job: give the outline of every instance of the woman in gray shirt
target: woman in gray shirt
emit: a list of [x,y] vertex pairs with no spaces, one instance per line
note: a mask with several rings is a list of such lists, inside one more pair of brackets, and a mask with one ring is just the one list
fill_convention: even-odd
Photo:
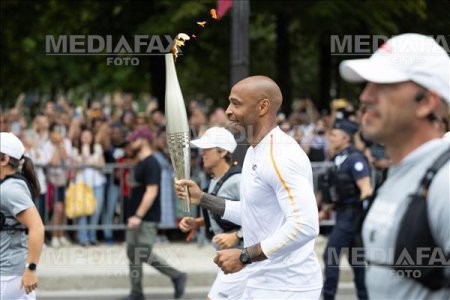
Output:
[[[24,156],[25,149],[22,143],[14,134],[7,132],[0,132],[0,139],[0,257],[0,299],[36,299],[34,291],[38,285],[36,270],[44,240],[44,226],[32,199],[39,195],[39,184],[30,158]],[[20,165],[23,172],[18,173]]]

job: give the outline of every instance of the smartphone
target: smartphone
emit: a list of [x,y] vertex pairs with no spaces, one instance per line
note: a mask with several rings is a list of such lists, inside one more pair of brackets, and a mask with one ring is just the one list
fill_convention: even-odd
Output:
[[18,121],[11,123],[11,129],[12,133],[16,135],[17,136],[19,136],[21,133],[21,126],[20,122],[16,122]]

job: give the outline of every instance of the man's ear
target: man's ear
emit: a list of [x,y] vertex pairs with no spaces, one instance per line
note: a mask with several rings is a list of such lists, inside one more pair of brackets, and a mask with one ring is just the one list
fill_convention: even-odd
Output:
[[259,108],[260,110],[259,115],[261,116],[265,115],[268,111],[270,107],[270,103],[269,99],[262,99],[259,104]]
[[431,91],[427,91],[424,96],[424,97],[420,99],[421,100],[417,102],[417,105],[416,116],[421,119],[427,118],[431,115],[437,110],[439,106],[441,101],[440,97],[436,93]]
[[221,158],[225,158],[228,153],[229,152],[225,150],[221,150],[220,153]]

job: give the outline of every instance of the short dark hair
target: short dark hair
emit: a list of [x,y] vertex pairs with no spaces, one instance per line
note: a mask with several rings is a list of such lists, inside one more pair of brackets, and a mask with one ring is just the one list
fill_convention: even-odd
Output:
[[50,124],[49,127],[49,132],[53,132],[57,130],[56,129],[59,125],[58,123],[54,122]]
[[227,152],[224,158],[227,164],[231,164],[232,160],[232,153],[231,153],[228,151],[221,148],[215,148],[220,152],[226,151]]
[[[23,159],[24,161],[22,167],[21,173],[26,179],[29,184],[31,194],[33,198],[37,198],[40,194],[40,187],[39,183],[34,167],[33,163],[29,157],[24,156]],[[19,168],[21,160],[19,160],[8,155],[9,159],[8,165],[12,168],[17,171]],[[0,152],[0,160],[4,160],[2,159],[7,155]]]

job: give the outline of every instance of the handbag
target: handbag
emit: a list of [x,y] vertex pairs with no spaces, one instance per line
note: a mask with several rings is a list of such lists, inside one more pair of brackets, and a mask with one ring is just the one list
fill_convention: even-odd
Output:
[[66,192],[65,199],[65,213],[67,217],[71,219],[80,217],[85,216],[90,216],[95,212],[97,204],[93,190],[90,186],[81,181],[70,184]]

